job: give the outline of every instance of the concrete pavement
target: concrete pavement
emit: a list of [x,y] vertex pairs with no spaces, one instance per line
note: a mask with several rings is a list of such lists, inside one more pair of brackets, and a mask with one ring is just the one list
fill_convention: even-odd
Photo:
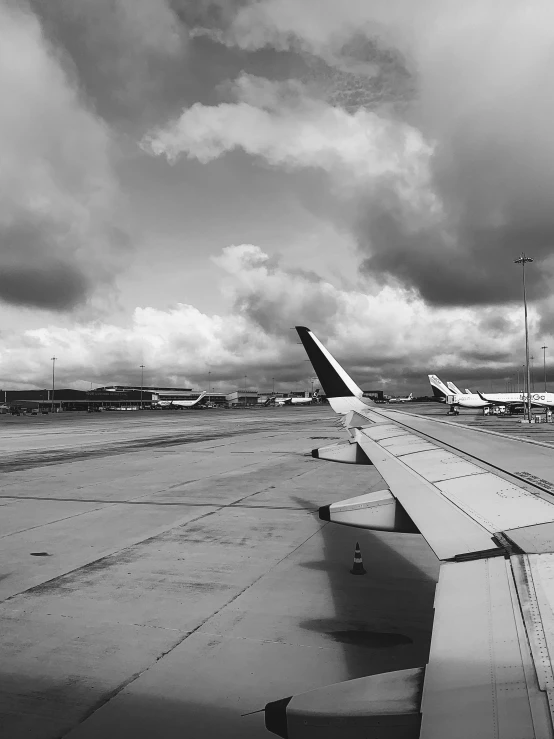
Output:
[[[272,700],[314,687],[375,672],[425,664],[428,651],[437,563],[421,536],[376,534],[325,524],[315,516],[316,507],[381,486],[376,470],[322,462],[303,455],[313,447],[342,438],[329,408],[278,409],[226,414],[181,413],[170,416],[169,432],[162,413],[141,422],[135,417],[94,418],[89,444],[85,423],[75,419],[80,434],[72,435],[70,420],[51,417],[28,452],[24,437],[10,441],[0,495],[0,653],[0,728],[9,739],[152,737],[266,737],[262,714],[240,717]],[[355,544],[359,540],[368,576],[349,575]],[[65,436],[53,458],[49,434]]]

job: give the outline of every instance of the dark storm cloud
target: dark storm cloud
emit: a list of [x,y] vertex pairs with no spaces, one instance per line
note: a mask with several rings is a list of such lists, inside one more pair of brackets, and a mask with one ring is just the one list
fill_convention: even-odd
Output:
[[511,353],[507,351],[479,351],[465,350],[463,353],[463,359],[475,363],[483,363],[487,362],[502,363],[509,363],[510,361],[514,361]]
[[47,263],[42,266],[10,266],[0,269],[0,299],[14,305],[39,308],[57,311],[63,311],[73,308],[83,300],[83,296],[88,293],[89,285],[85,276],[69,264],[54,263]]
[[487,305],[522,299],[521,267],[514,264],[524,247],[527,254],[532,254],[537,264],[533,267],[527,267],[526,275],[530,298],[537,300],[548,295],[551,289],[551,275],[542,268],[540,263],[554,252],[554,209],[551,223],[530,222],[526,225],[523,219],[514,220],[500,227],[473,228],[469,222],[446,236],[437,229],[426,229],[412,234],[395,211],[379,212],[374,208],[357,225],[359,243],[362,253],[372,252],[361,262],[361,270],[375,277],[380,276],[415,289],[431,304],[445,306],[470,305]]
[[85,303],[97,288],[105,287],[121,265],[122,247],[129,240],[119,212],[120,193],[112,168],[113,140],[105,123],[87,107],[78,91],[75,77],[67,74],[56,48],[46,40],[41,24],[26,3],[0,4],[0,97],[4,103],[0,107],[0,190],[2,194],[0,226],[0,299],[13,304],[63,311]]
[[88,98],[92,100],[100,113],[108,118],[127,117],[131,114],[141,115],[140,103],[151,105],[163,102],[171,87],[176,84],[176,73],[184,65],[187,43],[187,31],[166,0],[61,0],[55,3],[45,3],[38,0],[30,0],[32,9],[40,19],[49,38],[71,61],[80,83]]
[[[517,3],[507,2],[501,29],[495,10],[471,1],[464,10],[467,25],[457,26],[459,10],[426,2],[422,7],[422,14],[431,9],[440,16],[443,37],[423,26],[414,28],[410,54],[405,56],[413,83],[413,95],[403,112],[406,121],[415,126],[432,146],[426,186],[432,198],[418,208],[417,226],[413,220],[414,196],[393,195],[386,182],[365,200],[366,212],[356,225],[360,247],[364,255],[363,270],[416,289],[429,303],[436,305],[471,305],[496,304],[521,299],[521,276],[513,262],[523,250],[537,261],[527,272],[530,298],[538,299],[550,293],[551,272],[543,265],[554,252],[554,214],[550,194],[554,186],[554,147],[548,122],[554,113],[552,77],[549,70],[554,57],[550,37],[544,33],[543,25],[550,22],[551,11],[546,4],[536,0],[524,13]],[[403,24],[394,19],[391,25],[393,42]],[[512,40],[514,33],[518,40],[518,54],[514,54]]]
[[[391,178],[381,177],[356,191],[362,217],[352,222],[364,261],[362,268],[380,279],[395,281],[414,289],[433,305],[493,305],[519,299],[520,281],[512,263],[523,249],[536,259],[538,269],[529,269],[530,294],[535,300],[548,294],[551,275],[545,264],[554,251],[554,210],[550,204],[554,183],[554,148],[550,123],[554,115],[552,66],[554,55],[551,37],[552,5],[542,0],[525,3],[509,0],[501,5],[474,0],[461,4],[421,0],[415,12],[413,0],[346,2],[339,7],[325,0],[308,0],[295,4],[282,0],[253,0],[242,5],[233,18],[230,12],[220,38],[225,44],[251,50],[269,47],[299,51],[318,62],[311,65],[328,101],[353,112],[361,107],[375,111],[383,120],[403,118],[433,151],[425,165],[428,175],[411,194],[402,178],[406,172],[421,165],[413,152],[396,151],[397,156],[406,159],[406,168],[400,176],[391,167]],[[417,198],[425,188],[430,196],[418,203]]]
[[[71,243],[71,237],[59,227],[45,219],[38,219],[27,213],[20,213],[16,222],[9,227],[0,228],[0,299],[10,304],[59,311],[68,310],[85,301],[93,287],[93,283],[86,275],[87,267],[74,257],[75,243]],[[97,280],[99,276],[96,269],[89,268],[90,275]]]
[[175,113],[184,105],[200,102],[210,104],[220,100],[219,84],[239,74],[241,70],[253,67],[261,74],[284,78],[305,71],[305,62],[293,54],[278,53],[271,49],[263,49],[254,53],[229,49],[203,36],[190,37],[190,29],[196,26],[222,27],[242,3],[175,0],[63,0],[56,3],[45,3],[38,0],[30,0],[32,7],[53,44],[64,52],[62,57],[67,69],[77,77],[83,93],[101,115],[111,123],[121,124],[138,135],[157,121]]

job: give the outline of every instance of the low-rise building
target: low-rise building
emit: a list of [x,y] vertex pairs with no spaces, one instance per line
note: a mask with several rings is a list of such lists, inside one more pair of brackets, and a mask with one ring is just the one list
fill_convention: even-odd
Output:
[[226,395],[226,401],[231,406],[256,406],[258,403],[258,391],[237,390]]

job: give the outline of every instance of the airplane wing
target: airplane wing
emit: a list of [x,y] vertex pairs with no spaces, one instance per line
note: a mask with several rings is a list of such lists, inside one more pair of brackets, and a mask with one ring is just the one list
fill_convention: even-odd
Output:
[[492,399],[488,397],[479,391],[477,393],[481,399],[491,405],[500,406],[521,406],[524,402],[521,400],[514,401],[504,400]]
[[[520,476],[499,465],[498,451],[490,451],[491,462],[482,461],[488,450],[480,438],[481,459],[459,450],[456,442],[481,433],[396,411],[376,410],[375,406],[340,411],[347,436],[343,442],[314,450],[314,457],[346,463],[375,465],[387,487],[320,508],[320,519],[355,527],[385,531],[420,531],[442,563],[435,598],[435,615],[429,662],[417,668],[348,681],[269,703],[265,709],[267,729],[283,737],[367,738],[440,739],[540,739],[554,736],[554,499],[545,489],[526,484]],[[333,369],[344,382],[343,368],[324,351],[308,328],[297,329],[327,396]],[[525,444],[521,444],[519,467],[524,466]],[[344,386],[336,382],[335,391],[344,392]],[[448,444],[439,441],[448,431]]]
[[505,406],[510,404],[503,401],[500,401],[493,399],[488,398],[483,394],[479,391],[477,391],[477,395],[484,401],[490,404],[490,405]]

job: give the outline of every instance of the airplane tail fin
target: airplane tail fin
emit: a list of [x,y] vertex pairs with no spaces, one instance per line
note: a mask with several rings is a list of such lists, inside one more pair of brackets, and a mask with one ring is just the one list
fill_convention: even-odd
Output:
[[453,383],[451,382],[446,382],[447,386],[452,392],[453,393],[459,395],[463,394],[461,390]]
[[428,377],[433,391],[433,395],[441,399],[445,399],[449,395],[451,394],[449,390],[436,375],[431,375],[431,373]]
[[473,392],[469,389],[466,388],[465,390],[465,394],[473,394]]
[[207,395],[207,391],[203,391],[199,396],[191,405],[191,407],[192,407],[200,403]]
[[413,398],[413,393],[411,392],[408,397],[409,400],[412,400]]
[[352,410],[366,410],[368,405],[373,405],[372,401],[362,398],[363,393],[361,389],[311,331],[308,327],[296,326],[297,332],[315,371],[323,391],[334,411],[340,414],[345,414]]

